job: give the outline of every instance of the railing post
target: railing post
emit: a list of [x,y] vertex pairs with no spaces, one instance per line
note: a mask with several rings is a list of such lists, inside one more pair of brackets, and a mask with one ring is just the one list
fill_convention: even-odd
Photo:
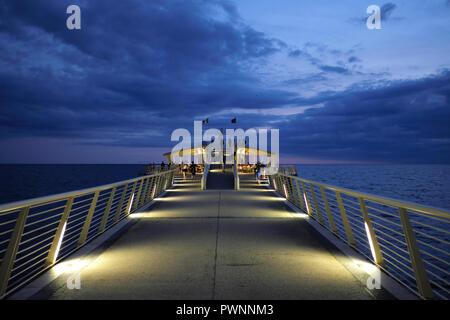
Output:
[[319,223],[323,225],[324,223],[324,221],[321,213],[320,208],[318,204],[317,197],[316,197],[314,189],[312,184],[310,183],[309,185],[311,193],[316,210],[316,211],[318,218]]
[[297,193],[298,198],[297,201],[301,209],[305,212],[306,212],[306,208],[305,206],[302,192],[300,191],[299,184],[299,180],[297,179],[295,179],[295,183],[294,181],[296,187]]
[[163,193],[165,189],[164,188],[166,176],[165,174],[163,175],[161,175],[160,188],[159,186],[160,191],[159,189],[159,195]]
[[292,186],[292,179],[293,178],[289,177],[287,178],[288,184],[287,188],[288,188],[289,199],[293,204],[294,202],[294,194]]
[[74,197],[71,197],[67,199],[66,205],[57,228],[54,238],[47,257],[46,265],[48,266],[54,264],[57,258],[57,254],[63,237],[64,236],[63,232],[71,211],[74,199]]
[[161,176],[161,181],[160,186],[159,195],[163,193],[165,191],[166,175],[166,174],[162,175]]
[[140,186],[139,186],[137,194],[134,200],[134,205],[133,203],[132,211],[136,210],[139,206],[140,201],[142,193],[142,191],[145,179],[142,179],[138,182],[140,182]]
[[156,176],[152,176],[149,181],[149,185],[144,204],[148,203],[151,200],[153,191],[155,186],[155,184]]
[[164,180],[164,175],[160,175],[159,178],[159,180],[157,188],[158,189],[157,193],[156,193],[154,198],[158,197],[161,193],[162,195],[163,190]]
[[132,188],[131,192],[129,196],[129,198],[127,202],[126,209],[127,210],[125,214],[125,216],[128,216],[132,210],[131,206],[133,205],[132,201],[136,201],[135,200],[134,194],[137,186],[138,181],[135,181]]
[[114,187],[111,191],[111,193],[106,207],[102,217],[102,221],[101,222],[97,233],[100,234],[104,232],[108,220],[112,205],[115,195],[117,187]]
[[146,202],[147,197],[149,188],[149,184],[151,183],[151,178],[149,177],[147,178],[146,178],[144,187],[143,188],[142,194],[140,200],[139,207],[142,207]]
[[273,188],[275,192],[278,192],[277,178],[278,174],[274,175],[276,176],[272,176],[272,178]]
[[166,174],[161,174],[160,177],[160,182],[158,188],[158,196],[164,192],[165,175]]
[[338,203],[338,207],[339,207],[342,220],[346,234],[347,240],[349,245],[355,248],[356,248],[356,244],[352,230],[345,210],[340,193],[336,190],[336,198]]
[[434,295],[430,285],[428,277],[424,266],[416,240],[408,215],[406,208],[399,208],[399,213],[408,250],[410,256],[411,262],[413,268],[418,289],[421,296],[426,299],[433,299]]
[[302,189],[305,198],[306,204],[307,212],[310,217],[314,216],[313,215],[310,202],[308,198],[308,195],[306,191],[305,185],[303,181],[301,181]]
[[172,187],[174,183],[175,176],[175,172],[173,170],[172,172],[170,186]]
[[283,191],[285,191],[285,195],[286,199],[290,199],[289,187],[288,182],[289,178],[287,176],[283,176],[283,184],[284,186]]
[[119,201],[118,207],[117,207],[113,222],[114,223],[115,223],[119,220],[122,209],[126,194],[128,189],[129,183],[126,183],[122,192],[121,197]]
[[10,277],[11,271],[14,265],[15,259],[18,249],[23,232],[30,208],[31,207],[25,207],[20,211],[12,234],[6,251],[3,257],[0,269],[0,298],[6,293],[8,282]]
[[89,230],[92,219],[96,206],[100,191],[99,190],[94,193],[94,196],[92,200],[90,208],[84,222],[83,227],[81,231],[80,236],[78,240],[78,246],[80,246],[84,244],[86,240]]
[[332,233],[337,234],[337,231],[332,213],[331,212],[327,198],[324,190],[323,186],[320,186],[321,195],[323,200],[324,205],[327,216],[327,219]]
[[287,199],[288,199],[288,195],[286,187],[285,178],[285,177],[280,175],[280,184],[281,194]]
[[152,200],[158,196],[158,188],[159,190],[161,176],[159,175],[157,176],[156,176],[154,180],[155,180],[153,188],[151,192],[150,199],[148,200]]
[[382,253],[372,224],[369,216],[365,202],[365,200],[361,197],[359,197],[359,201],[365,224],[366,231],[368,238],[369,243],[372,250],[373,257],[375,261],[376,264],[383,267],[384,265]]
[[294,202],[293,200],[292,183],[292,179],[291,177],[287,177],[286,180],[286,184],[288,185],[286,185],[288,196],[288,200],[293,203]]
[[281,196],[282,194],[282,183],[281,176],[279,175],[277,175],[277,191]]

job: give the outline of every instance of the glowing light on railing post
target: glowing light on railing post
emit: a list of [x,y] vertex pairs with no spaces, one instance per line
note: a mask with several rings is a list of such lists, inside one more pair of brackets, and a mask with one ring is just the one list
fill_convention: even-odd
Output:
[[369,243],[372,256],[375,262],[377,260],[376,257],[375,251],[373,243],[373,238],[372,240],[371,234],[369,230],[369,228],[366,222],[364,223],[367,237]]
[[153,200],[156,190],[157,184],[155,184],[153,188],[152,194],[152,198]]
[[67,224],[67,222],[65,222],[62,229],[60,237],[58,241],[57,247],[55,251],[54,261],[53,261],[54,263],[57,259],[61,246],[64,236]]
[[131,211],[132,206],[133,206],[135,196],[134,192],[131,197],[131,200],[129,205],[127,209],[127,215],[129,215]]
[[287,193],[286,187],[284,183],[283,185],[284,193],[285,194],[285,198],[288,198]]
[[309,203],[307,199],[305,194],[303,194],[303,196],[305,203],[306,209],[308,214],[311,215],[309,208],[310,208]]

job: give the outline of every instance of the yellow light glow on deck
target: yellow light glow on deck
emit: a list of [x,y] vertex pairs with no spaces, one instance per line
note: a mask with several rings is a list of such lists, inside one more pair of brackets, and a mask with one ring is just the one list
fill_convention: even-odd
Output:
[[64,261],[57,264],[52,268],[52,272],[55,272],[58,276],[65,273],[77,273],[87,266],[89,262],[87,259],[73,259],[65,261]]
[[196,191],[200,191],[200,188],[198,187],[196,188],[180,188],[170,189],[166,191],[168,192],[181,192]]
[[257,195],[253,196],[247,196],[245,201],[246,203],[247,199],[253,201],[269,201],[278,202],[282,202],[286,201],[286,199],[281,197],[276,197],[269,195]]
[[134,213],[129,216],[130,218],[135,219],[148,218],[152,217],[151,212],[149,211],[145,211],[147,212],[140,212]]
[[353,262],[355,265],[363,271],[367,273],[372,275],[373,274],[378,270],[377,266],[376,266],[373,264],[366,261],[353,259]]

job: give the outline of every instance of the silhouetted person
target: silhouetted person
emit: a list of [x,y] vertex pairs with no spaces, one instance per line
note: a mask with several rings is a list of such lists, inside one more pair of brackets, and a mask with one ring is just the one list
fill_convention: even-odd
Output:
[[165,165],[164,161],[162,161],[160,167],[161,165],[161,171],[164,171],[165,167]]
[[257,182],[258,180],[258,184],[260,184],[261,172],[261,163],[258,161],[255,165],[254,171],[255,171]]
[[182,164],[183,180],[186,180],[186,175],[188,171],[188,165],[186,164]]
[[190,169],[192,177],[192,181],[195,178],[197,166],[194,162],[193,160],[190,166]]

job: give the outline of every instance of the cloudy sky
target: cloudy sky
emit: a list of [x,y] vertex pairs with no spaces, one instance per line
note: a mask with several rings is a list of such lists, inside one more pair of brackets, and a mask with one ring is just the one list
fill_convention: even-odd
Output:
[[[386,2],[343,0],[337,1],[263,0],[185,0],[181,1],[145,0],[110,1],[106,0],[0,0],[0,163],[138,163],[161,160],[161,154],[170,150],[175,143],[170,141],[171,132],[178,127],[193,130],[193,121],[209,118],[208,127],[231,128],[230,118],[237,117],[239,128],[263,127],[280,129],[281,161],[292,163],[450,163],[450,0],[406,0]],[[381,6],[382,30],[370,30],[366,27],[367,7],[373,4]],[[81,30],[68,30],[66,8],[73,3],[81,7]]]

